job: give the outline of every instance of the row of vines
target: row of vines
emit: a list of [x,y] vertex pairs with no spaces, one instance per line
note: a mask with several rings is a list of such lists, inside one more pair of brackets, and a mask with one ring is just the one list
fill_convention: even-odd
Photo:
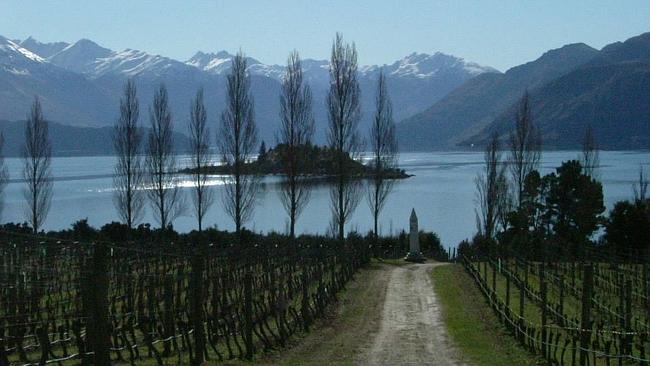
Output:
[[84,243],[38,238],[0,232],[0,365],[91,364],[95,365],[146,364],[169,365],[198,364],[205,360],[213,362],[237,358],[251,358],[255,352],[283,346],[291,335],[302,329],[308,329],[315,318],[322,317],[328,306],[357,270],[369,260],[368,248],[353,242],[343,244],[328,239],[292,245],[279,245],[271,240],[260,239],[247,246],[202,244],[194,245],[133,243],[122,246],[106,243]]
[[512,254],[491,255],[474,258],[461,257],[463,264],[475,281],[501,321],[524,347],[546,359],[551,365],[626,365],[631,364],[650,365],[650,264],[638,258],[634,263],[628,258],[617,258],[594,249],[586,254],[590,261],[577,262],[559,260],[548,255],[546,260],[532,260]]

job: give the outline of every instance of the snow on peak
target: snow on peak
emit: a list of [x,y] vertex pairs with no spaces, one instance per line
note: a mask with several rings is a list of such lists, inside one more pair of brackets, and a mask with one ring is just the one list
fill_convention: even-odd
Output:
[[185,62],[186,64],[197,68],[201,70],[215,74],[220,74],[226,71],[230,68],[230,61],[234,56],[225,51],[221,51],[217,53],[206,53],[199,51],[192,58]]
[[0,70],[4,71],[17,76],[26,76],[31,75],[31,71],[43,67],[47,67],[47,63],[44,59],[32,52],[22,47],[16,42],[0,36]]
[[70,44],[63,42],[43,43],[30,36],[26,39],[20,42],[19,45],[24,48],[38,55],[43,58],[47,58],[59,52]]
[[16,43],[4,37],[0,36],[0,62],[14,61],[21,58],[27,59],[31,61],[41,63],[46,62],[43,58],[32,52],[20,46]]
[[[491,68],[482,66],[472,62],[468,62],[462,58],[438,52],[431,54],[413,52],[409,55],[398,61],[390,65],[385,65],[385,70],[389,75],[404,77],[427,78],[434,77],[440,73],[461,72],[466,72],[473,76],[486,72],[496,72]],[[377,71],[371,67],[366,71]]]
[[[185,62],[180,62],[163,56],[149,54],[140,50],[128,49],[118,52],[102,47],[89,39],[81,39],[73,44],[62,42],[44,44],[31,37],[19,43],[0,37],[0,62],[9,59],[5,64],[17,65],[10,58],[20,57],[33,62],[46,62],[86,76],[90,78],[98,78],[106,74],[121,74],[129,76],[144,74],[157,76],[199,71],[214,75],[224,75],[229,72],[234,55],[226,51],[212,52],[198,52]],[[486,72],[498,72],[497,70],[467,61],[461,58],[439,52],[431,54],[413,52],[405,57],[388,65],[368,65],[359,67],[360,76],[374,78],[382,68],[388,77],[426,79],[444,77],[451,75],[466,75],[473,76]],[[303,59],[302,65],[306,81],[324,85],[329,81],[329,64],[327,60]],[[268,77],[279,81],[283,78],[285,71],[284,65],[264,64],[253,58],[247,56],[248,72],[252,75]],[[21,68],[17,67],[16,72],[20,72]],[[43,54],[52,54],[46,57]]]
[[[190,59],[185,62],[186,65],[192,66],[209,73],[217,75],[222,75],[227,73],[231,67],[231,62],[234,56],[226,51],[220,51],[216,53],[206,53],[199,51]],[[260,75],[280,80],[284,71],[284,67],[277,65],[266,65],[251,57],[246,57],[247,65],[247,71],[253,75]]]
[[88,76],[96,78],[108,74],[119,74],[131,76],[146,74],[154,76],[160,76],[164,74],[177,74],[195,70],[184,63],[159,55],[154,55],[138,50],[128,49],[118,52],[114,52],[107,57],[97,59],[93,64],[93,74]]
[[114,53],[108,57],[98,59],[94,64],[95,76],[100,76],[107,73],[113,72],[117,72],[131,76],[136,75],[148,68],[157,66],[163,61],[163,57],[155,55],[150,55],[142,51],[130,49],[126,49],[122,51]]
[[84,74],[92,71],[92,64],[98,59],[107,57],[113,53],[110,49],[104,48],[94,42],[87,39],[82,39],[64,48],[64,49],[48,58],[48,61],[58,66],[75,72]]

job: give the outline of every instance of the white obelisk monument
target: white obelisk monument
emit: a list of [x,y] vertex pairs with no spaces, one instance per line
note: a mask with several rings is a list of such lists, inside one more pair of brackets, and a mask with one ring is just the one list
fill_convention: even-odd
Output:
[[420,263],[426,261],[422,254],[420,250],[418,221],[417,216],[413,208],[410,218],[410,224],[409,247],[409,251],[405,259],[405,260]]

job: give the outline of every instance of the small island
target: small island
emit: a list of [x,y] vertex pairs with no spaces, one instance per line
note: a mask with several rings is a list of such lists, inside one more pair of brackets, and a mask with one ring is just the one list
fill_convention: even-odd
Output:
[[[311,144],[307,144],[298,147],[297,154],[299,162],[308,176],[323,178],[335,175],[335,156],[336,152],[328,147],[322,147]],[[287,150],[286,145],[280,144],[275,147],[268,150],[262,148],[257,159],[246,163],[244,167],[245,174],[269,175],[279,175],[284,174],[282,161],[287,154]],[[372,177],[374,173],[373,169],[357,160],[352,159],[349,155],[345,155],[345,163],[349,168],[351,176],[364,179]],[[402,169],[387,169],[384,173],[384,179],[403,179],[413,176],[408,174]],[[232,173],[232,166],[228,165],[213,165],[205,168],[206,173],[211,174],[228,174]],[[179,173],[184,174],[191,174],[195,173],[195,168],[180,169]]]

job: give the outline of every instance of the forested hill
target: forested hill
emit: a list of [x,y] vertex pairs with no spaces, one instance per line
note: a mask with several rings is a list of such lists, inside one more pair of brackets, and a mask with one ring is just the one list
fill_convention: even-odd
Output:
[[[301,166],[306,175],[314,177],[326,177],[335,174],[336,170],[336,152],[329,148],[309,144],[298,147],[296,153],[298,159],[297,163]],[[244,174],[274,175],[284,173],[282,162],[287,153],[286,145],[280,144],[275,147],[267,151],[261,151],[257,159],[244,165]],[[361,178],[370,176],[372,172],[370,167],[361,163],[358,159],[352,159],[348,154],[344,158],[345,164],[350,175]],[[389,179],[401,179],[411,177],[404,170],[397,168],[385,170],[384,176]],[[229,174],[232,170],[231,166],[223,165],[206,167],[206,171],[211,174]],[[183,173],[191,173],[197,171],[193,169],[187,168],[180,171]]]
[[398,124],[398,133],[401,147],[412,150],[423,150],[457,148],[483,145],[489,135],[494,131],[504,137],[513,128],[516,108],[519,99],[526,90],[530,96],[531,115],[541,132],[545,149],[572,149],[580,147],[586,128],[591,126],[599,147],[607,149],[650,149],[650,60],[650,33],[645,33],[624,41],[611,44],[598,51],[584,44],[575,44],[549,51],[535,61],[512,68],[504,74],[482,74],[465,83],[425,111]]
[[[52,146],[52,152],[53,156],[79,156],[112,155],[114,151],[113,146],[113,127],[102,127],[98,128],[90,127],[80,127],[70,126],[54,122],[48,122],[49,130]],[[4,156],[11,157],[18,157],[22,156],[24,145],[24,131],[25,125],[24,121],[0,121],[0,130],[4,137],[5,142],[3,152]],[[186,136],[180,133],[174,133],[174,139],[177,151],[181,152],[187,150],[189,140]],[[143,128],[144,135],[149,129]]]
[[[587,125],[591,126],[599,146],[606,149],[646,149],[650,147],[650,33],[646,33],[623,42],[618,42],[603,48],[593,60],[531,92],[531,113],[536,125],[540,128],[545,146],[549,148],[571,148],[580,146]],[[480,134],[466,141],[465,144],[478,143],[494,130],[504,135],[513,125],[514,105],[495,119],[491,125]]]

